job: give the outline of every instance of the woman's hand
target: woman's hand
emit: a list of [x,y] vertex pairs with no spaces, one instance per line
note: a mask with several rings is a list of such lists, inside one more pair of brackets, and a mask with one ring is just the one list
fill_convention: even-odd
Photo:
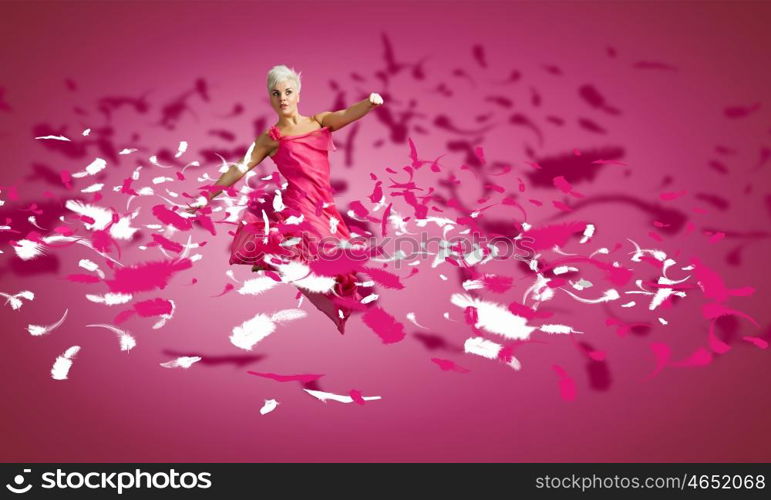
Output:
[[196,211],[203,207],[200,206],[190,205],[186,208],[182,210],[188,214],[195,215]]
[[383,104],[384,102],[382,97],[377,93],[371,93],[369,96],[369,101],[373,108]]
[[187,208],[183,209],[186,213],[190,214],[195,215],[196,211],[202,208],[208,204],[208,200],[205,196],[201,196],[193,202],[188,204]]

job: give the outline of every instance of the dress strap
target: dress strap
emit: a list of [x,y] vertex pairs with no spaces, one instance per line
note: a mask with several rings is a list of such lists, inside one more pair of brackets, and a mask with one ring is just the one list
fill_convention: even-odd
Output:
[[273,126],[271,126],[269,130],[269,135],[272,139],[277,141],[279,140],[281,136],[279,131],[277,127]]

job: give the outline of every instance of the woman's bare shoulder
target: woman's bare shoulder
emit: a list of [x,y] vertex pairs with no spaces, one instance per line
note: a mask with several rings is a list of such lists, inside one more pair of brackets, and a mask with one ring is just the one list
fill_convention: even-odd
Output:
[[323,123],[324,117],[330,113],[329,111],[323,111],[311,116],[311,120],[314,121],[320,125],[318,126],[324,127]]
[[255,143],[259,146],[261,145],[266,146],[273,146],[278,142],[271,136],[271,128],[265,130],[255,139]]

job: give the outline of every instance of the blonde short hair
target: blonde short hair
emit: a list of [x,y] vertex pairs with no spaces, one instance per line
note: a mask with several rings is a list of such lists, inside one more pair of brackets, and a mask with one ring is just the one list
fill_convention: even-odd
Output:
[[301,73],[298,73],[284,65],[277,65],[270,69],[267,74],[267,82],[268,92],[270,93],[279,82],[289,80],[293,80],[296,84],[297,88],[296,89],[298,93],[301,88]]

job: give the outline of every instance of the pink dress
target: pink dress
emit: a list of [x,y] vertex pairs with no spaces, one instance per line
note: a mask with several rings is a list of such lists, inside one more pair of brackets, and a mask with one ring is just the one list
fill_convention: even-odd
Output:
[[[269,136],[280,143],[272,159],[289,186],[282,192],[283,209],[277,212],[272,205],[276,193],[262,192],[252,194],[250,202],[238,227],[231,248],[230,264],[252,265],[254,271],[276,269],[262,259],[267,253],[287,261],[308,262],[317,258],[321,239],[328,245],[338,240],[350,239],[350,231],[335,206],[330,181],[329,151],[336,150],[329,128],[325,127],[300,135],[282,136],[276,127],[270,127]],[[316,307],[332,319],[340,332],[344,333],[345,323],[353,310],[362,310],[360,293],[355,282],[358,278],[355,273],[334,276],[337,282],[333,291],[326,294],[314,293],[301,289]],[[303,217],[301,224],[286,223],[289,217],[293,217],[292,223]],[[300,242],[292,245],[281,245],[289,240]],[[265,231],[265,218],[268,223],[268,235]],[[260,194],[263,199],[262,203],[256,199]]]

